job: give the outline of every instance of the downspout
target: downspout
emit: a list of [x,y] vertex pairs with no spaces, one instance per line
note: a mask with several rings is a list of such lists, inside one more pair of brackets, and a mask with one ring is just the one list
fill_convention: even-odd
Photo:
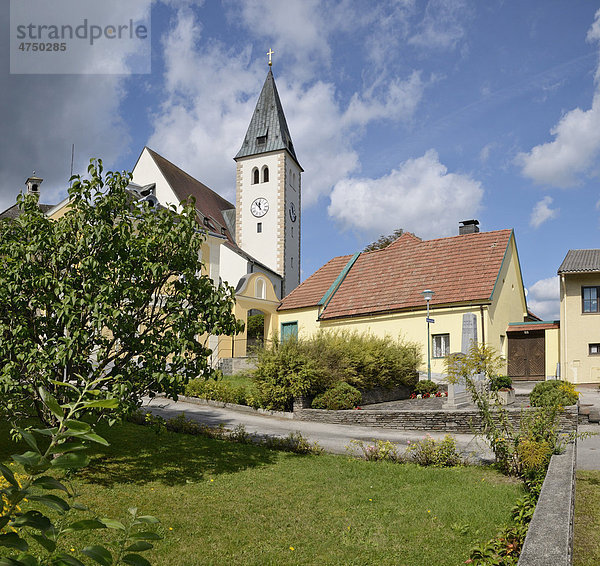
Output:
[[485,345],[485,334],[484,315],[484,307],[482,304],[480,307],[481,324],[482,344]]
[[566,381],[566,376],[564,371],[567,362],[566,357],[567,331],[566,292],[566,286],[565,275],[561,273],[562,296],[564,305],[564,309],[562,309],[559,331],[561,335],[562,350],[559,354],[559,374],[557,377]]

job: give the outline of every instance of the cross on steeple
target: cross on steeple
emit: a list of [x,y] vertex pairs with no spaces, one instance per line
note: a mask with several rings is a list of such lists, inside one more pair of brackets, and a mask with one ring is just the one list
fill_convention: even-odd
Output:
[[272,54],[274,54],[274,51],[272,51],[271,47],[267,53],[267,54],[269,58],[268,63],[269,67],[273,66],[272,65]]

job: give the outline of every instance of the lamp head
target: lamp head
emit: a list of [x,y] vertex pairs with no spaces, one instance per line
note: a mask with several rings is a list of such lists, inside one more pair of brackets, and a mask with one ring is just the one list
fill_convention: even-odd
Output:
[[435,293],[435,292],[429,289],[427,289],[421,292],[421,293],[426,302],[432,301],[431,300],[432,298]]

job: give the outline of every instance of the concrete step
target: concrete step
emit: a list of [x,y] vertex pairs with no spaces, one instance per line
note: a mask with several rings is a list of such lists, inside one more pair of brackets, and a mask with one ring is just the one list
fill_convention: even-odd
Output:
[[590,423],[600,423],[600,408],[596,407],[594,407],[589,411],[588,418]]

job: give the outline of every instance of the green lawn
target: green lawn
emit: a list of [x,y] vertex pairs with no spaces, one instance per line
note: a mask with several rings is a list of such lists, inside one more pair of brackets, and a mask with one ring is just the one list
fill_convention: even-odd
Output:
[[[162,519],[160,530],[165,536],[147,556],[154,565],[302,564],[457,565],[467,560],[471,546],[488,540],[508,521],[511,507],[523,492],[520,484],[486,468],[471,467],[448,469],[420,468],[416,466],[361,461],[333,455],[307,456],[271,451],[261,447],[165,432],[158,436],[150,429],[129,423],[101,432],[111,441],[111,447],[96,455],[90,466],[74,480],[84,499],[101,517],[125,518],[127,507],[136,506],[142,514],[152,514]],[[105,534],[100,531],[65,543],[78,549]],[[0,461],[16,451],[15,447],[0,443]]]
[[577,471],[575,511],[574,538],[574,566],[597,566],[600,562],[600,471]]
[[252,379],[249,375],[243,374],[234,374],[232,375],[224,375],[222,379],[229,384],[236,387],[242,386],[246,387],[250,389],[254,387],[254,383]]

